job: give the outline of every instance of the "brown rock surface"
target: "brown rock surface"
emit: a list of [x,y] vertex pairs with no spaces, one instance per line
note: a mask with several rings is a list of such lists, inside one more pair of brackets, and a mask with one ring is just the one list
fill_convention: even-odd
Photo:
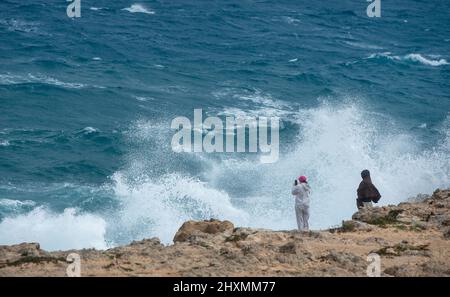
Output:
[[437,190],[429,197],[413,202],[402,203],[397,206],[376,207],[359,211],[353,215],[353,220],[344,221],[341,227],[328,230],[304,232],[292,231],[276,231],[246,228],[235,228],[231,222],[212,220],[200,222],[190,221],[184,223],[175,236],[173,245],[163,246],[156,237],[134,242],[128,245],[103,251],[90,249],[71,251],[49,252],[41,250],[38,243],[26,243],[10,246],[0,246],[0,276],[65,276],[68,263],[66,259],[68,254],[74,252],[81,256],[81,275],[86,276],[365,276],[368,263],[367,256],[374,251],[380,255],[382,276],[450,276],[450,190]]
[[231,234],[234,228],[234,226],[231,222],[227,221],[222,221],[211,219],[212,220],[199,222],[200,221],[188,221],[183,224],[178,231],[174,237],[174,242],[181,242],[189,240],[190,237],[197,236],[202,236],[202,234],[215,234],[226,233]]

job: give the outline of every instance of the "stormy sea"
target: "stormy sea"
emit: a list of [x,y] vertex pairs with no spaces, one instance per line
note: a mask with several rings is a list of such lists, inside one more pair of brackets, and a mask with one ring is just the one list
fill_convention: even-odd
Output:
[[[185,220],[214,218],[232,221],[235,225],[277,230],[296,229],[294,200],[290,192],[293,181],[300,175],[307,176],[312,189],[310,225],[313,230],[338,225],[355,211],[355,198],[361,170],[370,169],[372,178],[382,195],[379,205],[395,204],[421,193],[430,194],[438,187],[450,187],[450,2],[446,0],[424,1],[382,1],[381,17],[367,17],[365,0],[340,1],[196,0],[177,1],[81,0],[81,17],[68,18],[66,0],[1,0],[0,5],[0,245],[39,241],[46,250],[89,248],[105,249],[145,238],[158,237],[169,245],[176,231]],[[181,153],[173,151],[171,121],[180,115],[193,120],[194,109],[202,109],[205,116],[232,117],[280,117],[279,159],[272,163],[259,163],[258,153]]]

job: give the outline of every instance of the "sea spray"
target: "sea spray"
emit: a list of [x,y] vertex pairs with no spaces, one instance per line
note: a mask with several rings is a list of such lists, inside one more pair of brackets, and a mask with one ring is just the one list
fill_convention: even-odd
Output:
[[[411,135],[390,124],[384,116],[365,110],[358,103],[334,104],[324,103],[318,107],[298,110],[291,115],[290,119],[298,128],[294,143],[275,164],[261,164],[247,157],[222,154],[215,156],[205,153],[196,153],[185,156],[183,162],[171,160],[170,147],[145,154],[134,154],[133,165],[114,177],[118,194],[123,204],[123,212],[120,216],[125,222],[117,224],[118,230],[125,226],[130,234],[137,230],[140,237],[158,236],[168,243],[180,225],[187,219],[208,219],[212,217],[232,220],[236,225],[278,229],[295,229],[293,201],[289,191],[293,179],[300,174],[308,175],[312,189],[311,228],[325,228],[337,224],[343,219],[350,217],[355,210],[356,188],[360,180],[359,173],[364,168],[371,169],[374,183],[378,186],[383,196],[380,205],[399,202],[418,193],[430,193],[437,187],[444,186],[450,178],[450,170],[444,161],[447,156],[442,147],[437,147],[431,150],[422,149]],[[159,130],[151,129],[132,134],[149,143],[156,137],[170,142],[171,134],[159,126]],[[172,173],[152,176],[154,160],[162,167],[172,168]],[[186,164],[191,164],[191,171],[185,169]],[[140,129],[147,126],[140,124]]]
[[69,208],[60,214],[55,213],[43,207],[38,207],[28,213],[14,217],[6,218],[0,222],[0,244],[15,244],[23,242],[38,242],[44,250],[63,250],[81,248],[89,248],[106,249],[107,245],[105,241],[106,223],[102,218],[91,214],[79,214],[75,209]]
[[[203,152],[210,153],[259,153],[264,153],[260,158],[261,163],[273,163],[278,161],[279,155],[279,117],[271,117],[269,121],[268,117],[248,117],[244,118],[226,117],[225,121],[218,117],[209,116],[203,120],[203,113],[202,109],[194,109],[194,119],[192,124],[189,118],[180,116],[173,119],[171,123],[171,129],[177,129],[172,138],[171,144],[173,152],[184,153],[199,153]],[[268,142],[269,128],[270,127],[270,142]],[[268,124],[270,120],[270,126]]]

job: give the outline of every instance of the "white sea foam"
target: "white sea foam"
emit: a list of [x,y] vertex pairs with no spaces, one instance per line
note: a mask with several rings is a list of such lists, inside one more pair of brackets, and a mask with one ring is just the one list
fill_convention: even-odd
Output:
[[440,132],[443,136],[444,134],[444,138],[441,143],[442,147],[446,149],[447,153],[449,153],[450,155],[450,113],[441,125]]
[[20,75],[11,74],[7,73],[8,74],[0,74],[0,85],[11,85],[18,84],[35,83],[39,83],[57,86],[65,88],[74,89],[78,89],[86,87],[86,84],[68,82],[64,82],[52,77],[46,75],[40,74],[34,74],[28,73],[30,74],[24,76]]
[[154,98],[150,97],[138,96],[134,96],[135,99],[139,101],[144,102],[154,100]]
[[149,9],[143,5],[141,4],[134,4],[127,8],[122,9],[132,13],[138,13],[151,14],[155,14],[155,12]]
[[15,244],[23,242],[39,242],[42,248],[48,250],[57,250],[87,248],[107,249],[104,237],[106,232],[106,222],[101,218],[91,214],[77,214],[76,209],[66,209],[63,213],[57,214],[43,208],[39,207],[26,214],[13,217],[9,217],[0,222],[0,244]]
[[302,22],[298,19],[293,17],[288,16],[284,16],[283,15],[282,20],[285,22],[289,24],[294,24]]
[[10,145],[9,141],[7,140],[1,140],[0,142],[0,146],[6,147]]
[[385,58],[391,60],[400,60],[402,59],[398,56],[393,56],[391,52],[383,52],[379,53],[374,53],[368,56],[368,59],[381,58]]
[[288,103],[280,100],[278,100],[267,94],[263,94],[262,92],[258,91],[257,91],[253,94],[234,94],[233,97],[234,99],[250,101],[258,105],[263,105],[266,107],[270,107],[280,109],[284,108],[288,106]]
[[409,54],[404,57],[404,59],[414,61],[414,62],[418,62],[425,65],[434,66],[448,65],[449,63],[444,59],[440,59],[436,60],[428,59],[419,54],[414,54],[416,53],[412,54]]
[[86,87],[86,85],[80,83],[64,82],[59,80],[55,78],[44,75],[38,74],[39,75],[28,74],[28,78],[33,82],[38,82],[47,84],[52,85],[63,87],[65,88],[78,89]]
[[27,82],[22,76],[7,74],[0,74],[0,85],[7,85],[18,84],[22,83]]
[[89,134],[98,132],[99,130],[95,128],[91,127],[85,127],[84,129],[83,127],[83,131],[85,134]]
[[17,208],[25,206],[35,206],[36,203],[34,201],[28,200],[23,201],[19,200],[7,199],[0,199],[0,207],[13,208]]
[[146,179],[137,184],[127,182],[122,173],[116,173],[113,178],[115,185],[116,194],[123,206],[114,220],[113,229],[117,227],[117,231],[133,233],[136,238],[158,236],[165,243],[171,243],[173,236],[183,222],[193,219],[202,219],[209,218],[228,219],[246,226],[248,217],[245,211],[240,210],[232,205],[231,200],[227,193],[210,187],[205,183],[195,178],[183,176],[178,174],[170,174],[160,177]]
[[214,92],[212,96],[220,100],[231,100],[239,102],[238,107],[236,106],[226,107],[219,111],[213,109],[214,115],[225,116],[232,116],[243,119],[258,117],[262,116],[267,117],[285,117],[293,113],[292,105],[284,101],[273,98],[270,94],[266,94],[258,90],[250,93],[243,93],[232,89],[226,89]]
[[423,55],[415,53],[409,54],[402,56],[394,55],[393,56],[391,52],[384,52],[380,53],[376,53],[369,55],[368,59],[381,58],[385,58],[390,60],[401,61],[409,61],[416,62],[420,63],[424,65],[431,66],[435,67],[449,64],[446,59],[439,58],[441,59],[437,58],[439,56],[433,55],[429,55],[429,58],[423,56]]
[[350,41],[345,41],[345,43],[351,46],[364,49],[370,49],[379,50],[384,49],[381,46],[373,45],[362,42]]

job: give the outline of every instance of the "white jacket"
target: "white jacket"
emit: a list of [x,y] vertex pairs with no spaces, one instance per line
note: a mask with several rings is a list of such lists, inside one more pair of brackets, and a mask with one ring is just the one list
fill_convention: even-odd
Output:
[[309,197],[311,190],[308,184],[306,183],[299,183],[298,185],[294,185],[291,192],[294,197],[295,195],[295,203],[296,207],[307,208],[309,207],[310,201]]

